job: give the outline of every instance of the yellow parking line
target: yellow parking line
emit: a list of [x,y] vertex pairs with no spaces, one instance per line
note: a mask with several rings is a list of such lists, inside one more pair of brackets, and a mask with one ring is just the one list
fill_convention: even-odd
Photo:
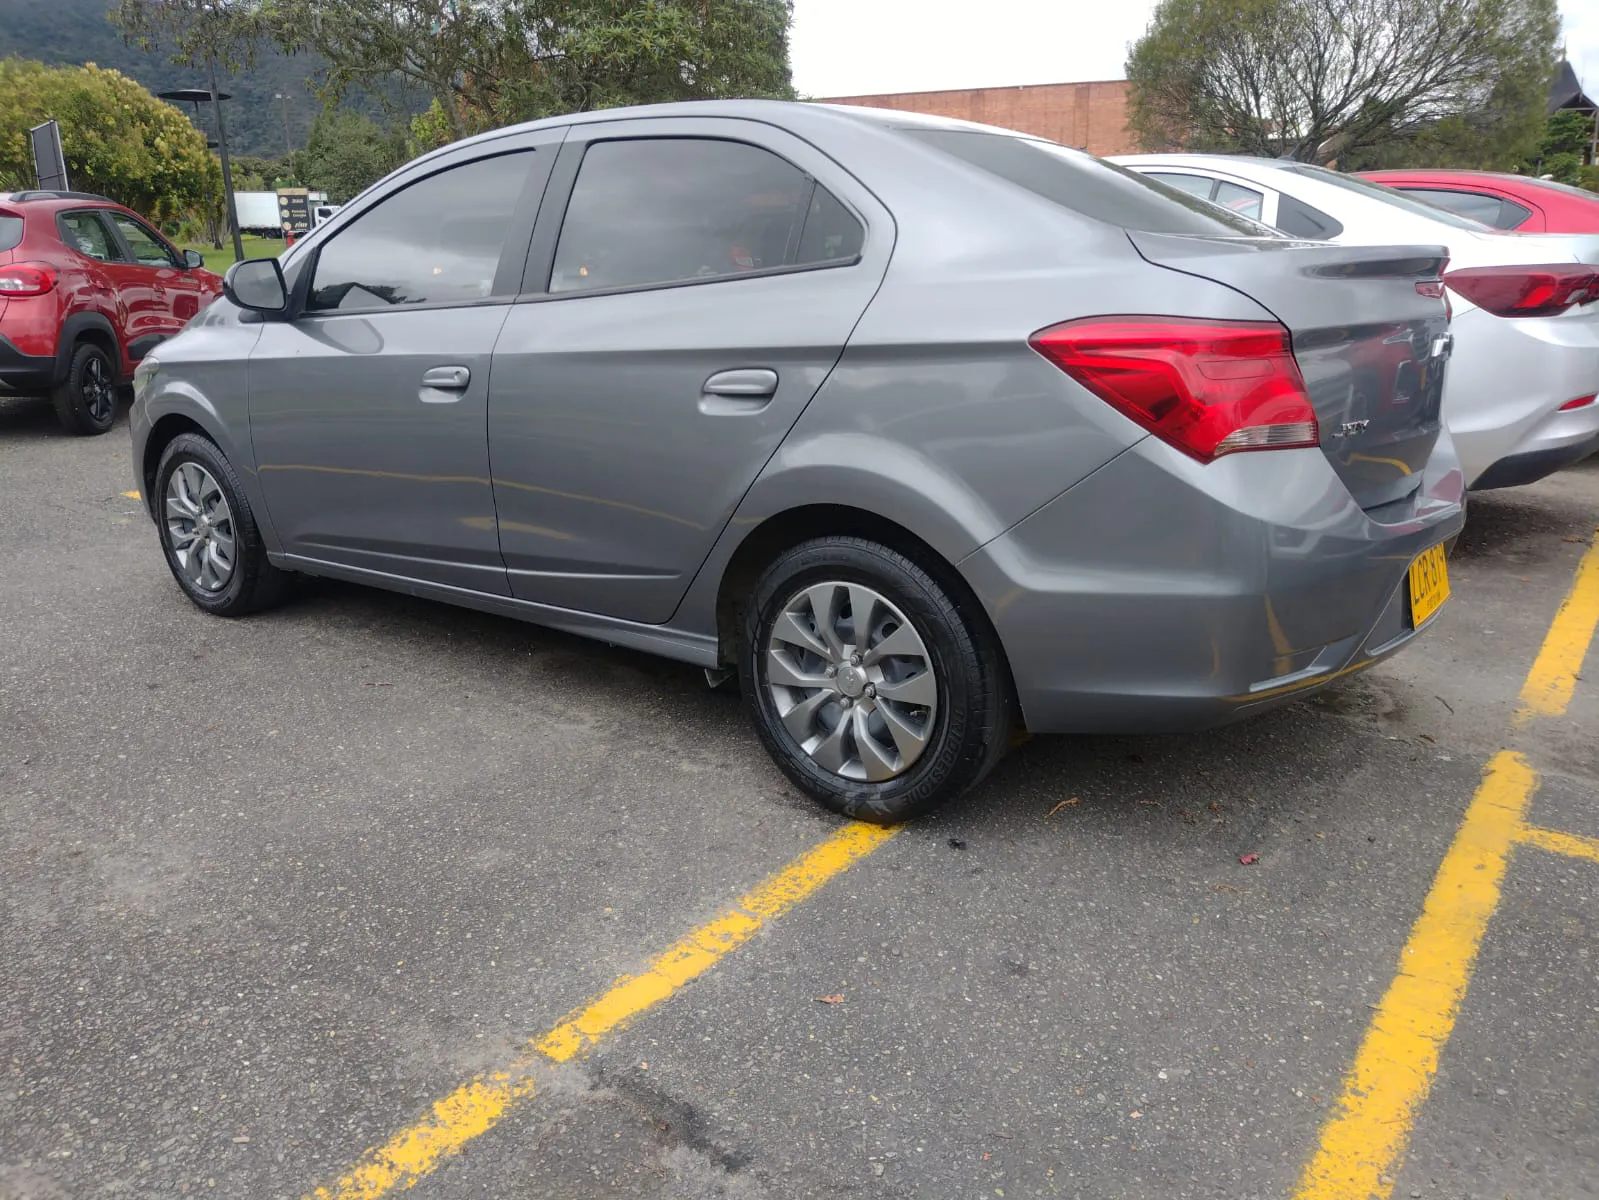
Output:
[[1580,561],[1574,581],[1558,612],[1521,692],[1521,707],[1516,716],[1516,725],[1523,725],[1534,716],[1559,716],[1565,712],[1572,698],[1576,681],[1599,621],[1599,531]]
[[1526,827],[1520,833],[1519,840],[1527,844],[1549,852],[1599,862],[1599,839],[1537,827]]
[[1362,1043],[1333,1114],[1323,1127],[1320,1145],[1299,1181],[1294,1200],[1383,1200],[1391,1194],[1394,1170],[1404,1151],[1417,1110],[1427,1097],[1442,1048],[1451,1033],[1489,919],[1499,902],[1501,882],[1526,809],[1539,779],[1521,755],[1501,750],[1486,766],[1484,777],[1444,859],[1400,957],[1400,970],[1383,998]]
[[124,497],[135,500],[141,499],[141,493],[136,490],[131,491],[126,491],[120,494]]
[[602,995],[578,1009],[540,1038],[506,1070],[477,1078],[435,1104],[430,1115],[398,1132],[381,1146],[368,1151],[351,1171],[311,1194],[314,1200],[375,1200],[394,1190],[409,1188],[476,1137],[494,1127],[514,1102],[533,1093],[533,1073],[539,1061],[565,1062],[593,1047],[598,1041],[667,998],[744,943],[770,921],[777,918],[892,837],[898,830],[856,822],[837,831],[743,896],[733,908],[693,930],[655,957],[641,974],[623,977]]

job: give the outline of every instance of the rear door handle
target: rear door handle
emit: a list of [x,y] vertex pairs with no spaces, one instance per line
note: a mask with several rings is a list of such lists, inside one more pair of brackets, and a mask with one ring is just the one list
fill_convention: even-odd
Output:
[[703,386],[705,394],[729,397],[770,397],[775,393],[778,383],[777,372],[767,369],[737,369],[719,372],[710,377]]
[[778,387],[779,378],[775,370],[756,368],[752,369],[737,369],[718,372],[705,381],[699,404],[700,410],[709,415],[733,415],[757,412],[765,408],[771,401]]
[[[466,366],[453,365],[435,367],[426,371],[422,377],[422,386],[426,389],[455,392],[464,391],[470,383],[470,371]],[[457,397],[447,397],[432,402],[447,402]],[[424,395],[423,400],[430,399]]]

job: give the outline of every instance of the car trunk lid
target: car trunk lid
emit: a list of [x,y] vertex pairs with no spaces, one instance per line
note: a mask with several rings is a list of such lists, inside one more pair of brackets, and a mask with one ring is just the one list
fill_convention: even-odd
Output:
[[1135,248],[1150,263],[1222,283],[1257,301],[1286,327],[1319,424],[1321,449],[1360,506],[1369,510],[1404,499],[1416,490],[1441,429],[1442,389],[1448,345],[1448,315],[1436,284],[1449,257],[1443,246],[1346,246],[1275,239],[1189,237],[1128,231]]

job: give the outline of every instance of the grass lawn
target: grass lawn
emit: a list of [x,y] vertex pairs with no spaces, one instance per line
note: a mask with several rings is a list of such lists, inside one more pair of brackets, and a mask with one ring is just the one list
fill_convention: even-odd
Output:
[[[205,257],[205,268],[221,276],[234,263],[234,255],[230,237],[225,237],[223,250],[214,250],[207,244],[188,243],[181,245],[179,249],[195,249]],[[243,235],[242,241],[245,258],[277,257],[285,248],[283,240]]]

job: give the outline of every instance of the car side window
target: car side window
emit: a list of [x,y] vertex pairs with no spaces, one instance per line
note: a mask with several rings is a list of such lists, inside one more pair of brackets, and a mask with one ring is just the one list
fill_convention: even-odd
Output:
[[1501,211],[1497,220],[1493,223],[1495,227],[1504,230],[1513,230],[1518,228],[1532,216],[1532,210],[1508,199],[1500,199]]
[[747,143],[700,138],[652,138],[596,142],[587,148],[570,197],[556,249],[549,291],[559,293],[671,284],[730,277],[802,261],[824,263],[857,255],[864,235],[858,222],[838,201],[817,187],[805,173],[774,153]]
[[395,192],[353,219],[319,249],[307,303],[308,310],[326,312],[368,311],[423,304],[471,303],[490,298],[512,221],[533,161],[532,151],[521,151],[447,168]]
[[132,254],[134,261],[143,266],[152,267],[178,267],[180,264],[166,243],[140,222],[123,214],[113,212],[107,214],[117,227]]
[[57,218],[58,229],[64,243],[79,254],[100,262],[116,261],[118,256],[109,231],[97,214],[90,212],[64,213]]
[[1227,181],[1219,181],[1213,202],[1232,211],[1259,221],[1263,210],[1264,197],[1261,192]]
[[1343,232],[1343,225],[1330,215],[1285,193],[1279,193],[1276,226],[1291,236],[1314,240],[1330,240]]
[[1210,199],[1217,182],[1209,177],[1182,173],[1146,171],[1147,177],[1155,179],[1162,183],[1206,200]]

